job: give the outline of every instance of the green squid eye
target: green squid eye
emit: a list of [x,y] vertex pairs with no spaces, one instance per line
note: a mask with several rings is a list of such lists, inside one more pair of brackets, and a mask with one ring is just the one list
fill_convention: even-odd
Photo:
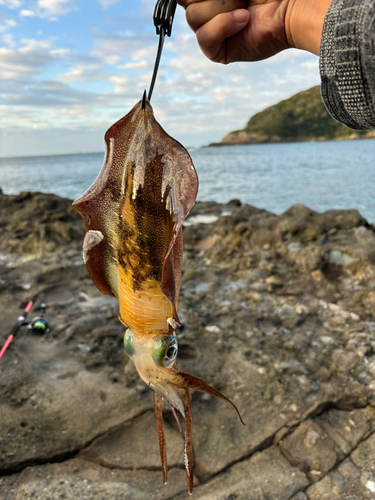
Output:
[[174,338],[172,340],[167,346],[165,350],[163,361],[163,365],[168,368],[168,367],[172,366],[177,356],[178,350],[178,345],[177,340],[178,339]]
[[132,358],[134,354],[133,339],[133,334],[130,329],[126,330],[124,337],[124,347],[129,357]]

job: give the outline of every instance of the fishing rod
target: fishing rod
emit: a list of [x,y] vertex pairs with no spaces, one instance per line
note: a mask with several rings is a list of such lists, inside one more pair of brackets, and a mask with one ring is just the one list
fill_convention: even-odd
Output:
[[170,37],[172,32],[172,26],[177,5],[177,0],[158,0],[156,4],[153,16],[154,23],[156,30],[156,34],[159,35],[159,42],[152,78],[148,95],[148,101],[150,101],[152,96],[153,91],[157,75],[162,52],[165,36]]
[[27,326],[30,331],[35,335],[42,335],[49,332],[49,325],[47,321],[43,316],[45,312],[46,306],[44,303],[41,303],[38,309],[41,313],[41,315],[33,318],[31,322],[26,321],[27,316],[28,314],[35,304],[38,298],[38,294],[35,294],[33,297],[26,301],[26,305],[24,306],[25,303],[21,304],[21,308],[23,308],[23,314],[18,318],[9,335],[5,343],[0,351],[0,361],[9,346],[14,339],[22,328],[22,327]]

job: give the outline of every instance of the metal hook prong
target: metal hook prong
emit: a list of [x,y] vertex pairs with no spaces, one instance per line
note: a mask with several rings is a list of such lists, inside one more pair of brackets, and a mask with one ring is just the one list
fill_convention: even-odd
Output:
[[142,109],[144,112],[146,105],[146,91],[145,89],[142,99]]
[[164,43],[165,35],[165,31],[164,27],[161,27],[160,30],[159,38],[159,42],[157,54],[155,62],[153,74],[149,91],[148,96],[148,101],[150,102],[152,95],[155,83],[158,70]]

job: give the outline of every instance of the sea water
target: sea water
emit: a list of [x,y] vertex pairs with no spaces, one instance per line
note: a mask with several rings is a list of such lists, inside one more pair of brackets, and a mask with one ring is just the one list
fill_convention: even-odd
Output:
[[[370,222],[375,223],[375,140],[358,140],[356,141],[273,144],[202,148],[190,151],[200,180],[198,200],[224,202],[235,198],[259,208],[264,208],[278,215],[294,204],[301,203],[318,212],[333,209],[343,209],[356,208]],[[0,158],[0,187],[6,195],[28,190],[33,191],[51,192],[63,197],[74,199],[83,193],[94,181],[101,167],[103,160],[103,153],[12,158]]]

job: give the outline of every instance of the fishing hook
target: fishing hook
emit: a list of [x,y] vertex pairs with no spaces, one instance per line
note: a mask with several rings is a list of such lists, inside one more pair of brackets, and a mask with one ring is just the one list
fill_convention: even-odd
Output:
[[156,58],[154,66],[153,74],[148,95],[148,101],[150,101],[152,96],[153,91],[157,75],[162,52],[164,43],[165,36],[171,36],[172,30],[172,26],[177,5],[177,0],[158,0],[154,12],[153,18],[156,29],[156,34],[159,35],[159,41]]

